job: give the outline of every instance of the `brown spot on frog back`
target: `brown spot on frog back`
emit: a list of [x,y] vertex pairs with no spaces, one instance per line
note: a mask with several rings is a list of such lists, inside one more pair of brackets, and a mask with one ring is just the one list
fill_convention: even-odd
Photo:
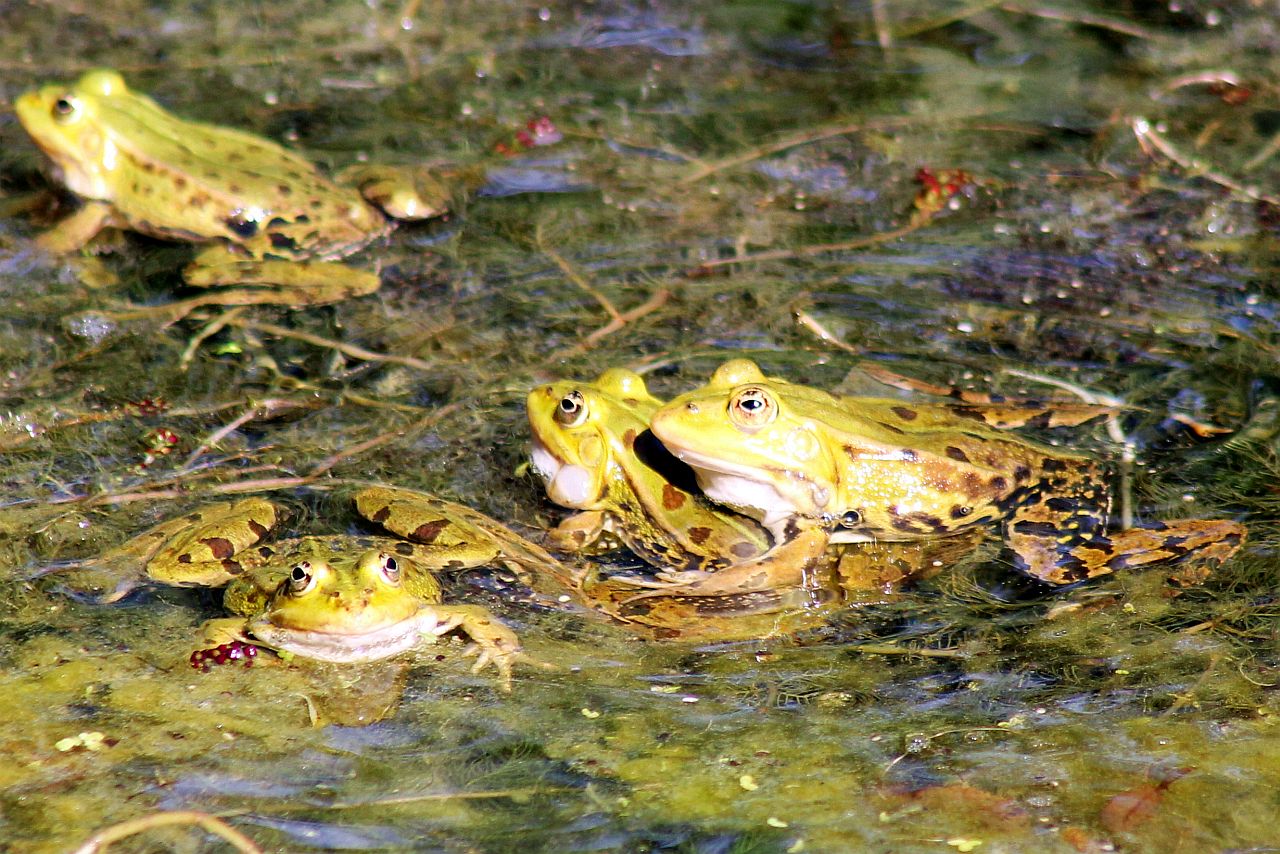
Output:
[[682,507],[687,500],[686,494],[681,491],[670,483],[664,483],[663,487],[662,504],[664,508],[669,511],[673,511]]
[[688,533],[691,541],[697,545],[701,545],[710,537],[712,532],[710,528],[699,526],[688,528]]
[[441,532],[451,524],[448,519],[439,519],[420,525],[409,534],[409,538],[417,542],[425,544],[431,544],[439,536]]
[[947,446],[945,449],[946,456],[955,461],[965,463],[972,462],[965,452],[961,448],[953,446]]
[[633,448],[637,435],[635,430],[629,428],[624,432],[623,437],[624,446],[629,449]]
[[908,407],[902,406],[895,406],[890,410],[900,418],[905,421],[914,421],[918,416],[917,411]]
[[219,537],[211,537],[198,541],[203,545],[207,547],[214,558],[219,560],[223,560],[231,557],[235,552],[235,548],[231,541],[225,538]]

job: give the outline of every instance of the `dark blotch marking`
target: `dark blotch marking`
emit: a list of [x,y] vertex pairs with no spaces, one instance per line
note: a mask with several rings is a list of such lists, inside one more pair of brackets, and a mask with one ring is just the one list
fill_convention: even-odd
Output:
[[947,446],[945,449],[946,456],[956,461],[966,463],[971,463],[970,459],[962,449],[954,446]]
[[199,540],[199,542],[209,548],[214,558],[220,560],[230,558],[236,551],[234,546],[229,539],[219,537],[213,537]]
[[276,188],[279,195],[287,197],[291,195],[294,189],[289,184],[279,183]]
[[905,421],[913,421],[918,417],[918,413],[914,410],[907,407],[899,406],[894,406],[891,411],[900,418]]
[[697,545],[701,545],[710,537],[712,532],[710,528],[704,527],[693,527],[687,530],[692,542]]
[[747,542],[740,542],[732,545],[729,550],[734,556],[741,558],[747,558],[756,555],[756,550],[754,546]]
[[889,431],[899,435],[905,435],[905,431],[891,424],[884,422],[876,422],[880,426]]
[[1051,426],[1052,418],[1051,413],[1047,412],[1042,412],[1028,419],[1025,426],[1036,428],[1047,428]]
[[1041,537],[1056,537],[1059,532],[1057,525],[1050,522],[1043,522],[1027,520],[1021,520],[1013,523],[1012,528],[1015,533]]
[[273,248],[292,251],[296,251],[299,247],[296,241],[293,237],[286,235],[273,232],[270,236],[270,242]]
[[1020,465],[1015,468],[1013,475],[1016,482],[1020,483],[1030,478],[1031,474],[1030,468],[1024,465]]
[[671,511],[677,510],[685,504],[687,496],[678,489],[669,483],[664,483],[662,493],[662,504],[665,509]]
[[1008,483],[1007,479],[1001,476],[995,476],[990,479],[989,484],[992,489],[998,492],[1004,492],[1008,487]]
[[389,505],[384,505],[368,518],[372,521],[379,524],[383,523],[391,516],[391,510]]
[[902,460],[906,462],[916,462],[920,459],[918,453],[912,449],[903,449],[900,453]]
[[229,229],[238,236],[243,239],[249,239],[256,235],[258,231],[258,222],[235,217],[229,217],[224,222]]
[[402,556],[410,557],[414,555],[414,549],[412,545],[408,543],[397,543],[394,548],[396,553]]
[[279,216],[275,216],[267,222],[267,228],[279,228],[290,224],[287,220]]
[[425,544],[432,544],[441,532],[451,524],[446,518],[425,523],[416,528],[409,536],[410,539]]
[[1069,513],[1077,509],[1078,503],[1075,499],[1064,497],[1054,497],[1047,499],[1044,503],[1045,507],[1056,512]]
[[1065,461],[1053,458],[1046,457],[1041,460],[1041,467],[1043,471],[1053,473],[1065,471],[1067,466]]
[[637,434],[635,430],[628,428],[623,435],[624,444],[628,449],[633,448]]
[[241,574],[244,570],[243,566],[238,561],[228,559],[221,562],[222,567],[229,575],[236,576]]
[[260,538],[266,535],[269,529],[255,520],[251,519],[247,521],[247,525],[252,533],[258,538]]

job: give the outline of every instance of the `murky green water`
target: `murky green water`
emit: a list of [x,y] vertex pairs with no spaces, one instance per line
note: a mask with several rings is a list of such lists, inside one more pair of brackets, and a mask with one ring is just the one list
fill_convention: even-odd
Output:
[[[83,312],[171,302],[188,249],[132,237],[102,259],[55,260],[32,250],[38,213],[0,218],[0,378],[4,415],[0,689],[0,848],[69,851],[100,827],[155,811],[193,809],[219,814],[267,849],[482,851],[1207,851],[1274,848],[1280,756],[1275,584],[1276,436],[1277,22],[1262,4],[914,3],[536,4],[109,4],[0,6],[0,98],[108,65],[182,115],[230,124],[281,140],[336,168],[358,159],[486,165],[491,183],[447,222],[402,228],[355,259],[383,271],[377,295],[308,311],[253,307],[179,361],[211,310],[170,327],[136,320],[88,337]],[[374,479],[448,495],[529,532],[561,518],[528,471],[523,396],[533,384],[628,365],[665,397],[693,387],[734,354],[790,379],[834,389],[864,360],[925,380],[1009,393],[1045,393],[1007,370],[1035,371],[1125,399],[1123,426],[1139,452],[1132,493],[1139,518],[1233,517],[1249,524],[1250,545],[1203,586],[1176,593],[1157,569],[1051,595],[1015,577],[995,547],[892,601],[834,613],[799,635],[725,643],[658,643],[597,615],[539,604],[492,572],[452,578],[449,595],[493,607],[556,672],[522,669],[509,697],[446,644],[391,666],[189,669],[190,637],[219,610],[216,596],[161,588],[112,607],[78,602],[30,573],[47,562],[89,555],[242,482],[297,479],[347,448],[312,485],[275,493],[297,511],[284,534],[354,531],[343,484]],[[0,113],[0,185],[13,201],[43,185],[40,155],[7,110]],[[973,183],[910,231],[920,169],[968,171]],[[121,844],[123,850],[205,850],[220,844],[192,829],[160,829]],[[1049,437],[1117,460],[1121,450],[1095,425]],[[516,132],[545,114],[565,139],[526,151]],[[289,401],[285,411],[208,439],[267,399]],[[178,435],[176,451],[145,459],[159,429]],[[325,338],[401,358],[390,362],[326,346]],[[140,414],[137,401],[164,397],[168,411]],[[612,330],[607,305],[630,320]],[[1201,437],[1188,423],[1230,430]]]

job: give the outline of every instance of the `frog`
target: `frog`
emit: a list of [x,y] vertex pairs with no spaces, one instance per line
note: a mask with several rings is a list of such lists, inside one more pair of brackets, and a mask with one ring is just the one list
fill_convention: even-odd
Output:
[[205,244],[182,274],[190,286],[249,285],[207,299],[225,305],[265,303],[293,306],[321,305],[372,293],[380,286],[379,276],[336,262],[392,231],[397,220],[432,218],[446,213],[450,192],[429,170],[358,164],[331,180],[303,156],[262,137],[235,129],[180,118],[139,92],[130,89],[118,71],[95,68],[70,84],[49,84],[22,94],[14,104],[21,125],[53,163],[59,182],[84,202],[77,211],[37,238],[38,246],[61,255],[81,248],[104,228],[118,227],[165,239]]
[[526,578],[531,572],[559,577],[568,574],[551,554],[482,513],[432,495],[391,486],[368,486],[354,495],[357,513],[404,539],[373,535],[314,535],[274,542],[262,542],[283,516],[282,506],[260,495],[208,505],[161,523],[91,561],[58,568],[82,572],[77,587],[97,587],[95,602],[116,602],[143,583],[193,587],[224,587],[224,606],[237,617],[212,625],[206,635],[211,642],[242,641],[326,661],[364,661],[394,655],[423,639],[457,628],[470,636],[479,651],[477,669],[493,663],[509,688],[511,665],[523,656],[515,634],[480,606],[441,604],[441,591],[433,573],[502,562]]
[[[651,414],[650,429],[666,448],[693,468],[700,488],[709,498],[755,517],[781,541],[788,536],[811,544],[809,560],[830,543],[924,542],[966,534],[976,528],[1000,528],[1017,570],[1054,587],[1063,587],[1125,569],[1162,561],[1193,560],[1213,565],[1229,559],[1245,541],[1248,529],[1233,520],[1185,520],[1154,522],[1150,527],[1108,531],[1110,497],[1103,464],[1089,455],[1052,447],[961,415],[947,404],[909,403],[890,398],[832,396],[822,390],[766,376],[751,359],[731,359],[720,366],[703,387],[677,397]],[[806,563],[777,567],[780,556],[771,553],[685,587],[685,595],[724,595],[803,575]]]
[[[697,487],[691,470],[665,450],[648,429],[649,416],[663,403],[650,393],[643,378],[633,371],[613,367],[589,382],[561,381],[535,387],[527,396],[526,409],[532,436],[531,466],[543,479],[548,497],[556,504],[579,511],[560,522],[547,536],[550,546],[569,553],[601,553],[622,544],[659,571],[655,577],[663,584],[696,580],[725,567],[766,553],[773,545],[772,536],[754,519],[711,504]],[[626,580],[640,585],[651,583],[633,575]]]
[[471,670],[477,673],[491,663],[499,672],[503,692],[511,692],[513,663],[529,658],[522,653],[518,636],[481,605],[443,604],[442,590],[434,574],[417,561],[386,549],[399,547],[357,537],[303,537],[275,553],[272,561],[233,580],[223,594],[224,609],[238,616],[207,621],[201,631],[205,644],[218,645],[236,642],[266,647],[279,653],[333,663],[375,662],[411,650],[426,640],[458,628],[470,638],[478,657]]

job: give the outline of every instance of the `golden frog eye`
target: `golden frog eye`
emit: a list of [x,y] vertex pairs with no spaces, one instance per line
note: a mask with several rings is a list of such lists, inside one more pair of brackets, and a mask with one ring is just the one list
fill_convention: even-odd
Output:
[[67,124],[75,120],[80,110],[80,104],[78,100],[68,94],[54,100],[51,111],[54,121],[61,124]]
[[729,412],[732,421],[742,427],[754,429],[762,427],[773,421],[777,414],[777,406],[773,399],[765,390],[755,387],[748,387],[736,393],[730,401]]
[[314,585],[315,579],[310,562],[303,561],[293,566],[288,581],[288,591],[290,595],[299,596],[308,592]]
[[856,510],[844,511],[839,520],[839,524],[845,528],[854,528],[860,525],[862,521],[862,514]]
[[379,555],[381,571],[383,578],[388,584],[395,585],[399,585],[401,581],[401,570],[398,561],[390,555],[383,553]]
[[573,390],[561,399],[556,407],[554,418],[557,423],[566,427],[575,427],[582,424],[586,416],[586,409],[584,397],[579,391]]

